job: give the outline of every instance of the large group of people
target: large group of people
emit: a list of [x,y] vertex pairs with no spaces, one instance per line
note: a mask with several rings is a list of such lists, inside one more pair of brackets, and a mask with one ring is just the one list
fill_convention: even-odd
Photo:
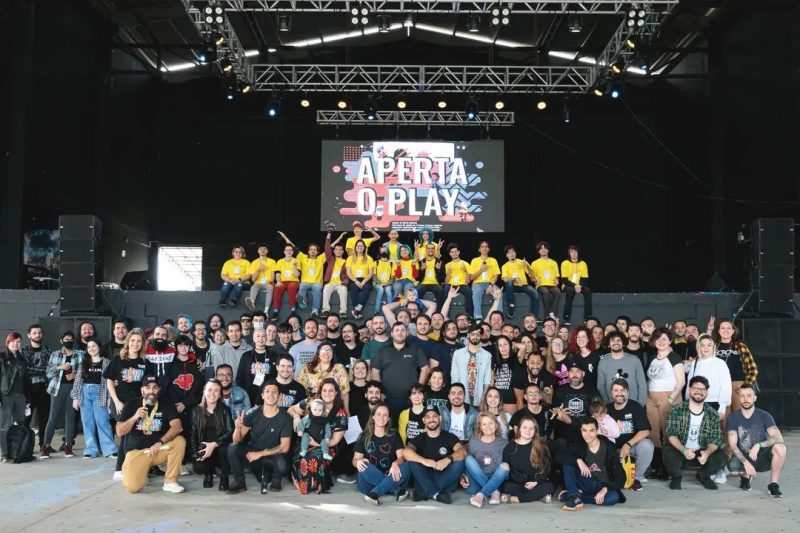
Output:
[[[228,323],[219,313],[194,321],[188,312],[144,332],[121,317],[113,322],[112,339],[99,339],[91,322],[61,333],[59,348],[45,346],[40,324],[29,326],[25,343],[20,333],[10,332],[0,362],[0,454],[7,463],[9,430],[14,423],[38,428],[39,460],[75,456],[75,436],[82,425],[85,459],[101,456],[115,460],[115,476],[129,493],[140,492],[152,477],[164,476],[163,491],[182,493],[181,475],[203,475],[203,486],[236,495],[247,490],[248,474],[254,477],[262,494],[281,491],[285,479],[301,493],[328,493],[336,483],[356,483],[366,502],[377,505],[389,497],[451,504],[454,491],[465,491],[472,506],[557,500],[565,511],[581,510],[586,504],[613,505],[626,502],[625,490],[642,491],[648,482],[667,481],[670,489],[679,490],[688,471],[709,491],[736,475],[741,489],[750,490],[757,474],[769,471],[768,495],[781,498],[779,478],[786,459],[786,446],[771,414],[757,408],[758,366],[732,319],[710,319],[704,330],[681,319],[660,328],[650,316],[636,321],[622,315],[606,325],[590,314],[574,328],[554,315],[561,289],[583,294],[589,306],[588,272],[573,246],[561,269],[550,259],[548,243],[538,245],[540,256],[533,264],[517,259],[513,246],[506,246],[507,263],[500,267],[484,242],[472,262],[461,261],[457,245],[447,247],[451,261],[441,268],[441,244],[424,231],[412,248],[398,242],[392,231],[376,262],[366,254],[377,234],[356,225],[356,236],[325,241],[323,255],[315,244],[299,254],[287,235],[283,258],[273,262],[262,245],[257,260],[248,263],[240,246],[223,268],[222,301],[236,301],[248,284],[251,309],[262,291],[268,295],[264,309],[247,311]],[[277,321],[283,291],[292,306],[304,307],[310,296],[312,312],[305,320],[295,313]],[[529,294],[532,306],[517,325],[505,321],[514,315],[513,292]],[[364,320],[369,290],[377,288],[376,314]],[[449,317],[454,297],[465,294],[465,312]],[[330,296],[338,293],[341,313],[330,313]],[[65,428],[60,448],[52,443],[58,426]],[[491,295],[491,306],[482,319],[482,295]],[[347,321],[345,284],[354,321]],[[537,318],[539,298],[544,305],[543,321]]]

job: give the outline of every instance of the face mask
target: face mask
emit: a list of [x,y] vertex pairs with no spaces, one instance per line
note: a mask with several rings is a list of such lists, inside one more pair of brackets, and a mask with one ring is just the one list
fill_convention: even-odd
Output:
[[153,340],[153,345],[156,350],[160,352],[161,352],[165,351],[168,346],[168,341],[163,339],[157,339]]
[[387,259],[389,258],[389,254],[386,252],[381,252],[380,254],[380,258],[383,259]]
[[62,343],[63,347],[70,350],[73,349],[74,345],[74,340],[70,340],[66,341],[63,341]]
[[261,322],[254,322],[253,324],[253,328],[257,330],[261,330],[265,328],[265,324]]

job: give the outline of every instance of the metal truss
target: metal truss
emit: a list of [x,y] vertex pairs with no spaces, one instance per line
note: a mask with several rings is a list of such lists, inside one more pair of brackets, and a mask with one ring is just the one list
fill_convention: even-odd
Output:
[[333,65],[255,64],[253,86],[258,91],[282,90],[316,92],[353,92],[458,93],[550,93],[585,92],[594,84],[596,73],[593,66],[453,66],[409,65],[392,66],[374,65]]
[[368,119],[365,112],[354,110],[316,110],[316,120],[319,125],[367,125],[384,126],[388,125],[431,126],[513,126],[515,122],[514,117],[514,112],[478,112],[473,120],[468,120],[464,112],[448,111],[378,111],[373,119]]
[[347,0],[221,0],[217,2],[227,10],[240,11],[341,13],[349,11],[352,6],[359,5],[366,7],[373,13],[395,14],[400,13],[439,13],[443,14],[462,13],[480,14],[489,12],[499,4],[509,7],[512,14],[557,14],[572,13],[579,14],[618,15],[633,3],[643,7],[649,11],[655,8],[662,10],[673,7],[678,4],[680,0],[645,0],[623,2],[616,0],[561,0],[553,2],[520,0],[488,1],[432,1],[382,0],[351,1]]
[[252,68],[242,45],[227,16],[223,15],[224,21],[221,25],[213,24],[209,25],[205,22],[202,10],[209,3],[190,0],[182,0],[186,12],[197,29],[198,33],[201,37],[213,31],[221,33],[224,38],[224,43],[217,49],[218,59],[227,58],[231,61],[235,73],[239,79],[248,81],[252,79]]

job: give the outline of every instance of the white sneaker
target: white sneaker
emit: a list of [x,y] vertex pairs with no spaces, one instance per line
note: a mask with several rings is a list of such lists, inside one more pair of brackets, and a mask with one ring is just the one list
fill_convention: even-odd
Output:
[[181,474],[179,475],[183,476],[190,475],[190,471],[185,467],[182,467]]
[[727,477],[724,471],[725,470],[721,470],[715,474],[712,478],[715,483],[719,484],[726,484],[727,482]]
[[112,478],[114,482],[115,481],[122,481],[123,479],[123,473],[120,471],[115,471]]
[[176,493],[181,493],[185,491],[185,488],[181,485],[175,482],[173,483],[164,483],[162,490],[167,492]]

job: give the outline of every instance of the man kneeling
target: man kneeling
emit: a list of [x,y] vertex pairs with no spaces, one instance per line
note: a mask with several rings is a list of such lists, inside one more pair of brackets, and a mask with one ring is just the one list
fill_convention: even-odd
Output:
[[122,467],[122,484],[129,493],[138,493],[146,486],[148,472],[151,467],[167,463],[167,468],[163,488],[166,492],[179,493],[184,492],[184,487],[177,483],[186,446],[186,440],[181,436],[182,424],[178,413],[170,402],[159,403],[160,386],[157,376],[149,375],[142,380],[141,398],[135,398],[126,403],[116,427],[117,435],[125,436],[126,450],[125,460]]

